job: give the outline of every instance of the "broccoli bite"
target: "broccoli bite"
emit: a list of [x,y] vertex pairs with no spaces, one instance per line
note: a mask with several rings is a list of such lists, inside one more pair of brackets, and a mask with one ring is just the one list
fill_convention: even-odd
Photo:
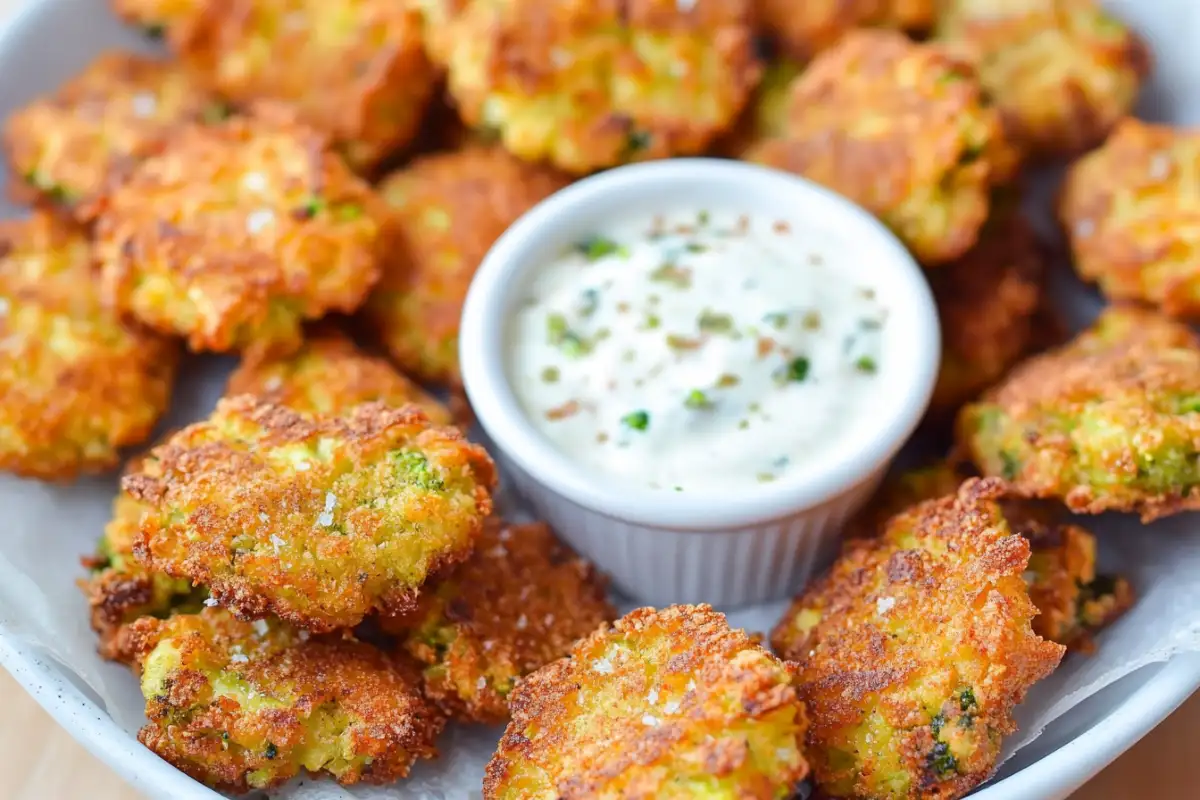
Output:
[[[1133,588],[1124,577],[1096,573],[1096,538],[1080,526],[1061,522],[1059,513],[1029,501],[1005,499],[1001,503],[1002,512],[1011,529],[1029,540],[1031,549],[1029,565],[1023,576],[1038,612],[1032,623],[1034,632],[1046,639],[1083,652],[1093,649],[1092,635],[1124,613],[1134,602]],[[882,535],[890,519],[925,501],[955,494],[962,483],[972,475],[967,467],[949,462],[937,462],[926,466],[890,475],[866,507],[848,526],[847,533],[856,538],[869,538]]]
[[189,126],[176,133],[158,154],[143,161],[106,200],[96,226],[97,250],[107,301],[154,328],[186,337],[191,350],[246,351],[251,355],[295,350],[302,342],[301,322],[333,312],[351,312],[359,306],[378,277],[383,245],[383,209],[372,189],[353,175],[318,132],[294,120],[289,111],[273,106],[210,127]]
[[241,106],[270,100],[291,105],[303,122],[323,131],[354,168],[367,169],[414,140],[438,82],[438,74],[425,56],[419,14],[406,3],[392,0],[208,0],[188,36],[173,39],[181,61],[206,80],[215,92]]
[[1003,382],[961,411],[957,421],[957,441],[983,474],[1004,477],[1023,496],[1062,500],[1074,513],[1139,512],[1144,522],[1200,506],[1200,343],[1188,328],[1147,311],[1117,307],[1106,310],[1092,327],[1065,346],[1034,357],[1015,368]]
[[863,30],[848,35],[834,47],[816,58],[791,86],[782,134],[752,147],[746,159],[802,175],[840,193],[878,215],[925,265],[936,265],[961,257],[975,242],[988,215],[991,189],[1010,180],[1016,167],[1015,155],[1006,142],[998,115],[986,103],[971,66],[938,46],[914,43],[896,32]]
[[270,403],[286,406],[304,414],[329,414],[345,412],[357,405],[377,401],[396,408],[411,403],[418,405],[436,425],[446,425],[452,422],[450,411],[413,382],[398,372],[385,360],[362,351],[348,336],[331,326],[320,326],[308,335],[302,348],[289,356],[246,359],[230,377],[225,392],[227,398],[247,393]]
[[808,59],[836,44],[845,34],[857,28],[868,27],[888,28],[918,33],[926,31],[933,25],[937,0],[803,0],[754,0],[760,31],[783,52],[796,59]]
[[134,325],[123,322],[101,303],[99,286],[91,264],[92,249],[84,232],[41,211],[28,218],[0,221],[0,408],[0,470],[46,480],[70,480],[83,473],[104,472],[118,465],[121,448],[144,441],[167,406],[172,390],[178,357],[176,346]]
[[477,722],[502,723],[508,719],[508,697],[518,679],[569,653],[574,643],[617,615],[606,599],[606,582],[591,566],[561,543],[545,523],[509,524],[493,517],[486,522],[474,556],[421,592],[417,610],[400,618],[382,620],[384,629],[402,637],[402,649],[424,666],[424,694],[453,717]]
[[1200,319],[1200,177],[1200,128],[1185,129],[1149,124],[1130,118],[1121,122],[1105,145],[1081,158],[1070,167],[1060,196],[1058,213],[1069,239],[1077,273],[1086,280],[1096,283],[1105,295],[1115,301],[1139,301],[1158,306],[1165,313],[1179,318]]
[[1024,152],[1038,158],[1079,152],[1102,142],[1116,122],[1132,109],[1140,87],[1150,72],[1150,55],[1142,40],[1093,0],[1024,0],[1016,4],[1005,0],[946,0],[938,11],[937,38],[969,54],[977,64],[980,82],[997,107],[1014,142]]
[[391,239],[380,282],[366,304],[364,316],[400,368],[427,381],[454,384],[458,382],[458,333],[463,301],[478,265],[497,238],[524,212],[568,183],[565,177],[550,169],[524,164],[495,146],[472,144],[458,150],[426,156],[384,179],[378,190],[391,211]]
[[[199,611],[208,593],[201,587],[193,587],[190,581],[149,570],[136,559],[133,550],[145,506],[123,491],[113,501],[112,518],[105,528],[95,555],[81,560],[91,573],[79,583],[89,603],[91,625],[99,639],[98,651],[105,659],[132,664],[133,657],[128,625],[142,617],[164,618],[175,613],[192,613]],[[141,459],[135,459],[126,470],[126,475],[140,468]]]
[[379,403],[364,404],[338,415],[305,415],[246,395],[221,401],[212,416],[179,432],[149,454],[141,468],[123,479],[122,488],[146,507],[133,552],[150,569],[206,586],[216,601],[247,619],[272,614],[317,633],[358,624],[373,609],[397,615],[413,609],[420,586],[440,569],[468,558],[491,505],[490,491],[495,479],[492,463],[482,448],[465,442],[457,429],[437,427],[415,406],[393,409]]
[[997,503],[1003,491],[1002,482],[971,479],[955,495],[921,504],[891,519],[880,538],[852,541],[830,571],[798,597],[771,635],[775,651],[799,664],[797,691],[811,718],[805,749],[820,791],[829,798],[958,798],[990,777],[998,763],[1003,737],[1016,730],[1012,710],[1032,684],[1050,674],[1059,663],[1065,649],[1036,635],[1031,624],[1037,613],[1022,577],[1030,557],[1030,543],[1009,528]]
[[106,52],[52,94],[36,100],[11,114],[4,127],[4,147],[12,169],[10,191],[16,199],[27,202],[43,202],[86,223],[95,215],[98,200],[139,161],[155,150],[174,127],[182,123],[217,119],[226,111],[180,66],[134,53]]
[[639,609],[577,644],[570,656],[553,663],[518,683],[510,699],[512,718],[487,769],[483,790],[486,800],[609,798],[670,800],[701,797],[716,800],[782,800],[792,796],[808,771],[801,749],[807,721],[792,685],[793,672],[743,631],[730,629],[723,615],[706,606],[674,606],[663,610]]
[[1031,229],[1017,213],[1000,212],[985,225],[978,243],[960,259],[928,274],[938,310],[942,333],[943,355],[930,411],[935,416],[951,415],[963,404],[997,381],[1034,347],[1040,331],[1038,315],[1043,306],[1045,265]]
[[409,668],[375,648],[344,636],[314,637],[276,620],[240,621],[226,611],[215,608],[162,620],[143,618],[129,628],[135,641],[148,722],[137,738],[155,753],[195,779],[219,790],[237,792],[274,788],[303,773],[332,777],[342,784],[388,784],[405,777],[416,759],[436,757],[434,742],[445,720],[421,697]]
[[419,4],[424,15],[428,49],[433,60],[446,69],[448,90],[467,124],[495,131],[504,147],[522,159],[547,162],[576,175],[632,161],[701,153],[718,135],[732,127],[760,76],[754,53],[751,0],[698,0],[690,4],[677,4],[672,0],[634,0],[625,3],[547,2],[540,0],[432,0]]

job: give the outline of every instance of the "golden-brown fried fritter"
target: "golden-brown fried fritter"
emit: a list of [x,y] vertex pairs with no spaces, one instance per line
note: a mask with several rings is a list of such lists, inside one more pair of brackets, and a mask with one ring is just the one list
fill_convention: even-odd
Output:
[[1105,311],[1093,327],[1063,347],[1032,358],[1015,368],[1002,383],[962,410],[957,423],[958,442],[983,474],[1005,477],[1024,496],[1062,500],[1073,512],[1136,511],[1147,521],[1184,510],[1200,508],[1200,342],[1187,327],[1147,311],[1117,307]]
[[402,636],[402,648],[424,666],[425,695],[443,708],[451,716],[476,722],[501,723],[508,719],[508,696],[518,679],[569,653],[574,643],[617,615],[606,599],[606,582],[589,563],[568,550],[544,523],[509,525],[494,517],[486,523],[474,556],[422,591],[417,610],[401,618],[381,620],[385,630]]
[[406,776],[415,759],[436,757],[434,740],[445,724],[437,710],[421,698],[410,668],[369,645],[340,636],[314,637],[277,621],[241,622],[222,609],[207,609],[198,614],[177,615],[165,620],[141,619],[129,628],[136,647],[148,723],[139,733],[139,740],[156,754],[199,781],[225,791],[275,788],[300,773],[329,774],[342,784],[390,783]]
[[120,448],[145,441],[170,400],[177,362],[177,348],[167,341],[117,319],[101,302],[99,287],[91,264],[92,252],[85,233],[40,211],[27,219],[0,221],[0,469],[40,479],[67,480],[83,473],[106,471],[118,465]]
[[233,118],[214,127],[189,126],[173,136],[160,153],[140,163],[129,179],[106,199],[96,229],[97,251],[108,301],[154,328],[186,336],[192,350],[243,350],[255,353],[294,350],[302,343],[301,322],[335,311],[353,312],[378,278],[383,239],[383,206],[368,186],[353,175],[318,132],[294,121],[286,110],[272,106],[253,116]]
[[988,214],[990,189],[1009,180],[1017,163],[1005,140],[997,113],[986,104],[972,68],[939,46],[913,43],[896,32],[863,30],[851,34],[813,61],[791,88],[783,136],[762,143],[746,155],[748,159],[799,174],[830,187],[878,215],[927,266],[961,257],[975,242]]
[[771,800],[791,797],[808,770],[801,748],[807,721],[792,685],[793,672],[743,631],[730,629],[723,615],[706,606],[674,606],[663,610],[639,609],[577,644],[571,656],[555,662],[518,683],[510,699],[513,717],[487,769],[483,796],[489,800],[624,798],[628,800],[678,800],[700,797],[716,800]]
[[207,0],[201,19],[175,46],[183,62],[208,80],[213,90],[241,106],[264,101],[284,102],[295,108],[301,120],[325,132],[353,166],[368,169],[390,153],[408,144],[416,135],[439,78],[424,52],[419,14],[407,3],[394,0]]
[[1078,152],[1101,142],[1118,120],[1132,109],[1141,84],[1151,70],[1148,50],[1138,37],[1093,0],[946,0],[939,9],[937,37],[968,54],[977,64],[981,84],[1004,118],[1006,130],[1023,152],[1042,157]]
[[1107,142],[1075,163],[1068,172],[1060,198],[1059,215],[1069,237],[1076,269],[1084,279],[1095,282],[1110,299],[1141,301],[1159,306],[1167,315],[1200,320],[1200,128],[1184,129],[1149,124],[1130,118],[1121,122]]
[[550,4],[542,0],[432,0],[420,4],[424,13],[429,52],[448,72],[448,87],[466,123],[496,131],[507,150],[529,161],[546,161],[571,173],[585,173],[624,162],[699,153],[735,122],[760,75],[753,47],[751,0],[696,0],[688,5],[670,0],[567,0]]
[[244,396],[221,401],[209,419],[190,426],[150,452],[141,469],[123,479],[122,488],[146,506],[134,552],[147,567],[206,586],[217,601],[245,617],[273,614],[316,632],[358,624],[372,609],[403,614],[414,607],[419,587],[440,568],[467,559],[491,506],[490,490],[495,480],[493,464],[481,447],[467,443],[456,429],[435,427],[415,405],[396,410],[379,403],[361,405],[341,415],[301,415],[289,409]]
[[498,147],[471,144],[460,150],[426,156],[383,180],[378,190],[392,210],[393,234],[380,283],[369,299],[364,313],[391,355],[405,371],[432,382],[456,383],[458,379],[458,333],[463,301],[478,265],[495,240],[530,207],[567,184],[567,178],[546,168],[524,164]]
[[282,357],[267,357],[245,360],[229,378],[225,394],[229,397],[245,394],[307,414],[341,414],[359,404],[378,401],[397,408],[412,402],[419,406],[435,425],[447,425],[453,422],[449,410],[419,386],[398,372],[385,359],[364,353],[348,336],[331,326],[322,326],[307,336],[304,346],[296,353]]
[[[1032,622],[1034,633],[1075,650],[1088,651],[1092,649],[1092,634],[1117,618],[1132,605],[1134,598],[1132,587],[1124,577],[1096,574],[1096,538],[1090,533],[1077,525],[1063,524],[1058,518],[1060,514],[1029,501],[1005,500],[1001,502],[1002,512],[1011,529],[1029,539],[1032,553],[1024,577],[1038,614]],[[883,534],[891,518],[923,502],[954,494],[971,473],[965,465],[940,462],[889,476],[867,506],[847,527],[847,536],[870,538]]]
[[[193,587],[190,581],[150,571],[135,558],[133,551],[145,506],[123,491],[113,501],[112,518],[106,526],[95,555],[81,560],[91,573],[79,583],[87,598],[90,610],[90,622],[99,639],[98,649],[103,658],[131,664],[134,656],[128,630],[129,624],[142,617],[165,617],[177,612],[190,613],[198,611],[208,594],[202,587]],[[127,467],[126,474],[140,470],[141,461],[138,457]]]
[[928,30],[933,24],[937,0],[802,0],[754,0],[760,29],[784,52],[794,58],[806,60],[837,43],[848,32],[859,27],[883,27],[919,33]]
[[975,247],[958,260],[928,274],[938,310],[943,342],[942,360],[930,412],[940,417],[952,413],[998,380],[1032,348],[1039,335],[1038,313],[1043,306],[1045,264],[1031,229],[1018,213],[1001,213],[987,222]]
[[925,503],[893,518],[879,539],[852,541],[830,572],[798,597],[771,636],[776,651],[799,663],[798,691],[812,719],[804,749],[822,793],[832,798],[958,798],[989,777],[996,766],[1003,737],[1016,729],[1011,712],[1032,684],[1054,671],[1064,649],[1035,635],[1030,624],[1037,612],[1022,577],[1031,553],[1028,541],[1010,530],[996,501],[1003,493],[1002,482],[971,479],[953,496]]
[[51,95],[37,100],[12,114],[5,125],[4,146],[12,168],[11,193],[23,201],[43,200],[86,222],[95,212],[97,199],[118,179],[159,144],[173,127],[186,122],[219,119],[226,111],[181,68],[165,61],[129,53],[107,52]]

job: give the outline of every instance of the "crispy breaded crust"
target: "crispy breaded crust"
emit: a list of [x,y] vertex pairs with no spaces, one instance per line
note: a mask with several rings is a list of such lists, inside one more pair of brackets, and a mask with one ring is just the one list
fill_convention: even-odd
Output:
[[228,380],[225,395],[231,397],[248,393],[270,403],[286,406],[302,413],[319,414],[341,413],[363,403],[379,401],[395,408],[411,403],[420,407],[435,425],[449,425],[452,421],[450,411],[416,384],[395,370],[387,360],[365,353],[347,335],[330,325],[323,325],[313,330],[306,338],[304,346],[291,356],[245,359]]
[[716,136],[732,126],[760,76],[753,45],[751,0],[697,0],[686,7],[671,0],[584,0],[550,3],[539,0],[434,0],[423,5],[430,56],[447,69],[449,91],[468,125],[496,129],[505,147],[522,159],[547,162],[578,175],[623,162],[701,153]]
[[927,31],[934,22],[936,0],[806,0],[798,3],[793,0],[754,0],[759,29],[793,59],[807,60],[837,43],[842,36],[856,28],[865,27],[893,28],[917,33]]
[[296,349],[301,343],[300,322],[334,312],[351,312],[360,304],[379,275],[383,206],[370,188],[352,174],[319,133],[295,121],[289,110],[273,106],[209,127],[191,126],[178,131],[158,154],[143,161],[126,181],[106,199],[96,229],[96,247],[108,301],[155,328],[185,336],[192,350],[244,350],[253,354]]
[[178,47],[188,41],[209,10],[220,4],[221,0],[108,0],[113,12],[125,21],[140,28],[151,39],[166,39],[173,47]]
[[1184,129],[1148,124],[1129,118],[1122,121],[1106,143],[1073,164],[1063,185],[1058,212],[1070,242],[1077,272],[1085,279],[1096,283],[1110,299],[1142,301],[1156,305],[1169,315],[1191,319],[1200,318],[1200,188],[1196,165],[1200,164],[1200,129]]
[[1043,305],[1045,262],[1028,224],[1016,213],[1005,213],[986,224],[979,241],[963,258],[930,273],[929,278],[938,308],[943,344],[942,362],[930,410],[935,415],[950,414],[998,380],[1025,355],[1029,353],[1038,337],[1038,313]]
[[86,223],[95,215],[97,200],[138,161],[158,146],[175,126],[221,113],[221,107],[185,70],[168,62],[131,53],[107,51],[53,94],[35,101],[7,117],[4,134],[4,148],[12,166],[9,191],[17,201],[46,203]]
[[0,221],[0,408],[0,470],[47,480],[70,480],[82,473],[102,472],[117,466],[120,448],[146,440],[169,401],[179,356],[175,345],[136,326],[122,322],[101,304],[96,278],[91,265],[92,250],[83,231],[37,211],[30,218]]
[[279,622],[242,623],[222,609],[207,609],[199,614],[175,616],[166,621],[143,619],[132,625],[149,722],[139,733],[139,740],[161,757],[199,781],[222,790],[238,792],[275,787],[304,772],[332,774],[342,785],[391,783],[406,776],[415,759],[436,757],[434,741],[444,725],[443,717],[420,697],[410,669],[367,644],[336,636],[311,638]]
[[1013,370],[1003,382],[960,412],[957,425],[959,444],[984,474],[1005,477],[1024,496],[1062,500],[1074,512],[1130,511],[1140,513],[1144,521],[1200,507],[1200,469],[1196,464],[1200,446],[1200,342],[1188,328],[1147,311],[1117,307],[1105,311],[1096,324],[1064,347],[1033,357]]
[[993,774],[1003,737],[1016,729],[1011,712],[1032,684],[1054,671],[1065,649],[1034,634],[1030,623],[1036,613],[1022,578],[1030,553],[1029,542],[1009,529],[996,502],[1005,491],[1001,481],[971,479],[953,496],[924,503],[892,519],[881,539],[852,541],[830,571],[797,599],[771,635],[776,651],[799,662],[797,689],[811,716],[806,752],[822,792],[828,797],[895,798],[959,798]]
[[291,104],[302,120],[326,133],[355,168],[369,169],[384,157],[414,140],[439,78],[424,52],[419,13],[407,3],[387,0],[211,0],[200,20],[175,47],[184,63],[208,79],[213,90],[243,106],[269,100]]
[[1093,0],[1026,0],[1016,4],[1003,0],[948,0],[939,10],[937,37],[971,55],[978,65],[981,83],[1002,114],[1006,129],[1021,150],[1037,158],[1076,153],[1101,143],[1116,122],[1133,108],[1140,86],[1151,71],[1151,56],[1144,42]]
[[[1061,510],[1032,501],[1006,499],[1001,501],[1002,512],[1011,529],[1029,540],[1031,548],[1029,566],[1023,576],[1038,612],[1031,625],[1036,634],[1074,650],[1089,652],[1094,648],[1091,635],[1124,613],[1134,602],[1134,591],[1125,577],[1096,574],[1096,538],[1080,526],[1062,523]],[[962,483],[973,475],[969,466],[944,461],[888,476],[874,497],[846,528],[846,535],[853,538],[872,538],[882,534],[892,518],[925,501],[956,494]]]
[[513,717],[487,769],[483,790],[486,800],[549,797],[571,800],[599,797],[669,800],[695,797],[764,800],[788,796],[809,771],[799,749],[807,722],[791,684],[792,672],[743,631],[730,629],[723,615],[704,605],[636,610],[577,644],[571,656],[552,663],[518,683],[510,701]]
[[403,370],[429,381],[455,384],[458,380],[458,333],[463,301],[479,263],[498,237],[524,212],[568,183],[567,177],[547,168],[524,164],[497,146],[470,144],[459,150],[426,156],[381,181],[379,194],[390,207],[392,230],[382,279],[368,301],[364,316]]
[[397,614],[413,609],[420,585],[439,570],[468,557],[490,507],[495,468],[483,448],[465,442],[458,429],[435,427],[415,405],[396,410],[379,403],[363,404],[340,416],[303,416],[289,409],[244,396],[221,401],[211,418],[186,428],[150,453],[141,470],[122,479],[122,488],[147,507],[133,552],[147,567],[209,587],[212,597],[244,618],[274,614],[317,633],[358,624],[372,609]]
[[792,86],[783,137],[764,142],[746,155],[751,160],[800,174],[827,186],[866,207],[888,224],[924,264],[933,265],[961,257],[975,242],[988,215],[990,187],[1006,182],[1014,172],[1015,158],[1004,139],[998,115],[986,105],[971,65],[938,46],[913,43],[896,32],[861,30],[845,36],[836,46],[817,57]]
[[424,666],[424,694],[455,718],[486,723],[504,723],[508,718],[508,696],[516,680],[569,653],[575,642],[617,616],[606,595],[607,580],[559,541],[545,523],[511,525],[493,517],[486,522],[474,555],[421,593],[417,610],[401,618],[381,620],[385,630],[403,636],[402,648]]

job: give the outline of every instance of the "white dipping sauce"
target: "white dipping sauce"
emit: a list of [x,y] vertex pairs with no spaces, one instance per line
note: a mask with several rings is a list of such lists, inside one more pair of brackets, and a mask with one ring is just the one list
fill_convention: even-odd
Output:
[[812,249],[820,241],[775,220],[699,210],[612,225],[540,269],[509,331],[509,377],[518,400],[537,429],[568,456],[602,474],[647,487],[669,491],[715,490],[779,480],[799,461],[820,461],[879,403],[877,373],[888,313],[871,287],[857,282],[851,253],[834,248]]

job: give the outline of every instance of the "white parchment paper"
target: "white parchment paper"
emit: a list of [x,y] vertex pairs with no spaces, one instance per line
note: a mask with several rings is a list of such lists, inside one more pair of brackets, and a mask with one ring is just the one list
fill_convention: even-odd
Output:
[[[83,574],[77,558],[91,552],[107,520],[116,478],[90,480],[65,488],[0,476],[0,633],[36,644],[74,673],[95,692],[115,721],[132,735],[143,722],[142,701],[133,677],[124,669],[103,662],[96,656],[83,598],[73,582]],[[1102,568],[1127,574],[1140,596],[1131,612],[1099,636],[1099,651],[1090,657],[1070,655],[1053,676],[1035,687],[1019,711],[1020,732],[1006,743],[1009,754],[1035,739],[1046,725],[1087,697],[1141,667],[1186,651],[1200,651],[1200,515],[1185,515],[1144,528],[1133,518],[1109,517],[1084,522],[1100,535]],[[1158,61],[1157,75],[1143,97],[1142,117],[1192,124],[1200,123],[1200,4],[1191,0],[1115,0],[1106,4],[1132,22],[1150,41]],[[0,84],[0,112],[6,113],[30,97],[48,90],[104,48],[132,42],[93,0],[58,0],[52,18],[60,47],[27,46],[8,60],[21,66],[22,82],[11,81],[11,70]],[[498,739],[500,729],[451,727],[441,741],[442,758],[418,766],[410,780],[392,787],[344,790],[329,782],[298,780],[283,793],[294,800],[330,800],[334,798],[467,798],[479,796],[483,768]],[[168,425],[173,426],[204,416],[219,395],[230,361],[212,358],[189,361]],[[1076,325],[1083,324],[1099,306],[1094,292],[1076,283],[1062,264],[1055,275],[1055,289]],[[784,603],[730,613],[731,623],[764,633],[776,622]],[[1041,213],[1039,228],[1051,237],[1054,229],[1046,211],[1055,176],[1041,176],[1030,206]]]

